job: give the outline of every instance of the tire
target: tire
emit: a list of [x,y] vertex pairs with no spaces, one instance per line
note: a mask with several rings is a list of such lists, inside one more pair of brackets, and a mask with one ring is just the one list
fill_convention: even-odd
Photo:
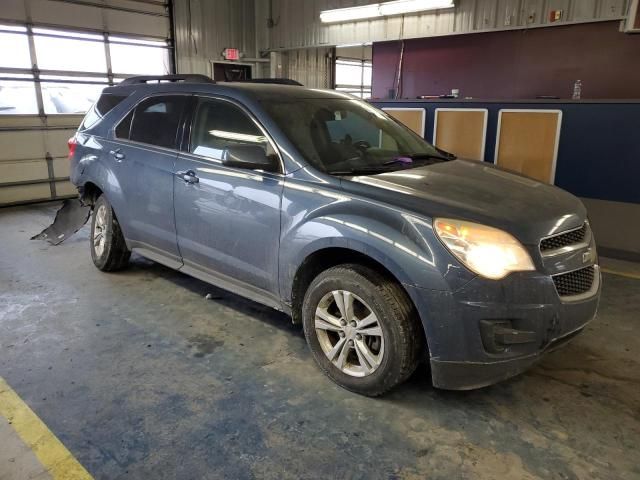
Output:
[[[307,289],[302,306],[303,327],[306,339],[316,362],[326,375],[338,385],[348,390],[367,396],[379,396],[406,380],[415,370],[419,362],[424,344],[424,336],[415,308],[405,292],[397,282],[382,275],[373,269],[357,264],[345,264],[328,269],[317,276]],[[351,319],[347,327],[345,317]],[[345,345],[348,352],[343,352]]]
[[102,194],[94,204],[91,225],[90,247],[92,260],[95,266],[102,271],[115,271],[123,269],[127,266],[131,253],[126,246],[125,240],[116,217],[111,206]]

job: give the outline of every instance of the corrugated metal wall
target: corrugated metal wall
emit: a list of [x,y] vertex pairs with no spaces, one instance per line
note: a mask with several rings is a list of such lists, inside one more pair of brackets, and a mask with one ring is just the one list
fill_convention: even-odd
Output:
[[253,60],[256,56],[256,47],[255,24],[256,20],[254,0],[174,0],[175,41],[177,54],[177,72],[182,73],[199,73],[211,75],[211,61],[222,60],[222,51],[226,48],[239,48],[245,57]]
[[[563,10],[562,19],[553,25],[616,19],[624,18],[628,9],[628,0],[456,0],[456,8],[418,14],[328,25],[320,23],[319,14],[321,10],[354,6],[373,3],[372,0],[255,0],[259,27],[258,38],[262,39],[261,49],[284,49],[372,42],[410,38],[467,33],[518,28],[530,28],[549,25],[549,13],[553,10]],[[272,27],[267,26],[267,19],[272,19]],[[272,3],[272,12],[268,10]]]
[[274,56],[276,64],[272,70],[273,76],[278,77],[290,78],[298,81],[307,87],[314,88],[333,88],[333,82],[334,48],[307,48],[280,52]]

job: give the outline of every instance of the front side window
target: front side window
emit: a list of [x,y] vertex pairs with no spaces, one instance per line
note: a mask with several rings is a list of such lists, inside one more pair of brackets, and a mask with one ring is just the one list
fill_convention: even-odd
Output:
[[451,159],[446,153],[438,150],[406,127],[400,124],[378,109],[360,100],[344,98],[312,98],[306,99],[263,101],[263,105],[269,114],[309,163],[321,170],[333,174],[350,174],[391,171],[444,161]]
[[[142,143],[168,148],[176,148],[176,141],[178,129],[183,111],[187,101],[188,97],[176,95],[177,96],[162,96],[149,98],[141,102],[134,110],[130,131],[130,140]],[[116,136],[118,136],[118,132],[116,128]]]
[[264,148],[266,154],[272,154],[267,139],[250,117],[238,107],[227,101],[208,99],[201,99],[196,110],[191,135],[189,152],[217,160],[221,160],[225,149],[237,145],[256,145]]

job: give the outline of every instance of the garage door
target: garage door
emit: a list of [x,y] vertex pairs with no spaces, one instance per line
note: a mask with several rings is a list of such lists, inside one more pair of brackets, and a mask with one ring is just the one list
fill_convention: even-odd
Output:
[[169,9],[165,0],[103,0],[99,2],[78,0],[1,0],[0,5],[0,123],[0,206],[76,196],[75,188],[70,184],[67,156],[67,139],[72,136],[86,111],[98,97],[104,87],[117,83],[124,77],[139,74],[165,74],[174,72]]

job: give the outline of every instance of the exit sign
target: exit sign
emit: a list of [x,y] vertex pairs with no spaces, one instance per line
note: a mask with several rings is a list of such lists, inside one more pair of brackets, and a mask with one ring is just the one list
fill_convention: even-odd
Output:
[[223,56],[225,60],[239,60],[240,58],[240,53],[239,49],[235,48],[225,48],[223,51]]

